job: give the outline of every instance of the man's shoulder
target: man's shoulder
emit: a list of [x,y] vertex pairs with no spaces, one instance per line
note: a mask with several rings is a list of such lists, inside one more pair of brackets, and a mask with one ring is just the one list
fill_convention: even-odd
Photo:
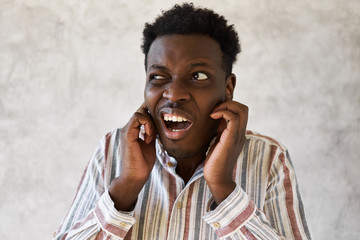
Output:
[[273,138],[269,136],[261,134],[257,132],[251,130],[247,130],[246,133],[246,137],[250,144],[256,144],[261,143],[266,145],[275,147],[282,151],[286,151],[286,147],[280,143],[280,142]]
[[270,166],[274,164],[278,164],[277,159],[281,156],[286,156],[287,152],[287,148],[279,142],[273,138],[253,131],[247,130],[246,133],[246,137],[247,141],[243,149],[242,154],[239,160],[242,164],[246,163],[247,166],[253,166],[251,169],[255,170],[260,168],[270,170]]
[[100,140],[100,144],[103,145],[104,145],[105,149],[107,149],[109,145],[119,144],[118,143],[119,141],[121,128],[114,128],[104,134]]

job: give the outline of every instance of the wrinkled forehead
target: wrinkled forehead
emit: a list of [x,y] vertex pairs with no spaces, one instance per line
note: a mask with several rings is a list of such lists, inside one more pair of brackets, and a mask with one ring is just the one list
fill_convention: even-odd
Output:
[[216,41],[209,37],[205,35],[166,35],[156,38],[152,44],[149,50],[147,57],[147,61],[146,65],[148,70],[150,66],[154,64],[158,65],[171,64],[181,64],[188,63],[192,61],[199,62],[207,62],[213,66],[221,68],[222,60],[222,52],[219,45]]

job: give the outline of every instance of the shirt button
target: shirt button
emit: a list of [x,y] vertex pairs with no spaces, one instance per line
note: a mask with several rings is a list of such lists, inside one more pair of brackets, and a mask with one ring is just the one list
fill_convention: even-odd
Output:
[[174,164],[173,163],[169,161],[168,163],[167,161],[167,166],[170,167],[174,167]]
[[121,222],[119,225],[121,226],[119,227],[126,228],[128,227],[128,224],[124,222]]
[[212,224],[213,228],[217,229],[220,228],[220,224],[217,222],[215,222]]
[[181,202],[177,202],[176,205],[176,206],[179,210],[182,206],[182,203]]

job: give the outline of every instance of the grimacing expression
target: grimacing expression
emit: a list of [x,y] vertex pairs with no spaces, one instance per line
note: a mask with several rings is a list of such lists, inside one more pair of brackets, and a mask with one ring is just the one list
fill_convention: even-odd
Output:
[[155,39],[150,48],[147,56],[146,83],[144,95],[146,104],[150,114],[153,119],[161,141],[169,155],[178,159],[190,158],[199,154],[204,154],[211,140],[215,135],[217,130],[218,120],[214,120],[210,116],[216,106],[230,98],[232,98],[233,88],[235,84],[235,77],[232,73],[227,79],[222,66],[222,52],[218,43],[210,37],[203,35],[194,34],[192,35],[165,35]]

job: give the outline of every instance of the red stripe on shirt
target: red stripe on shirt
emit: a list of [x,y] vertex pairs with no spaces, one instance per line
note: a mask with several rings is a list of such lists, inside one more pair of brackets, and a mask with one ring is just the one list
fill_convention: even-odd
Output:
[[105,218],[102,212],[98,206],[96,206],[94,210],[95,213],[102,227],[103,228],[109,232],[115,235],[116,236],[120,236],[118,237],[124,238],[127,233],[127,230],[124,230],[120,228],[110,224],[106,222]]
[[73,228],[73,229],[77,229],[80,228],[91,219],[95,216],[94,215],[93,212],[90,212],[87,217],[80,222],[76,223]]
[[232,232],[239,226],[243,224],[254,212],[255,208],[255,204],[250,199],[249,203],[245,209],[232,221],[227,225],[215,231],[218,236],[221,237],[226,235]]
[[247,240],[254,240],[252,239],[256,240],[256,238],[247,228],[243,227],[241,229],[242,234],[243,233]]
[[[192,183],[189,187],[189,191],[186,204],[185,219],[190,219],[191,213],[191,208],[193,188],[194,186]],[[185,240],[189,239],[189,221],[185,221],[185,225],[184,234],[183,240]]]
[[105,238],[105,234],[107,234],[103,231],[100,231],[97,235],[95,239],[96,240],[101,240]]
[[273,162],[275,158],[276,153],[278,148],[278,146],[272,145],[271,144],[270,156],[270,160],[268,170],[268,174],[269,176],[270,172]]
[[175,198],[177,195],[176,188],[177,186],[175,177],[173,175],[169,174],[169,179],[168,177],[169,183],[168,181],[169,187],[168,185],[169,197],[169,209],[170,211],[168,217],[167,236],[169,232],[170,219],[171,217],[171,211],[172,211],[175,200]]
[[293,208],[293,201],[294,203],[291,181],[289,174],[289,170],[286,165],[285,162],[285,158],[284,153],[279,154],[279,158],[282,163],[283,167],[283,171],[285,175],[283,183],[286,192],[285,199],[287,211],[291,225],[292,231],[295,239],[300,240],[302,239],[296,219],[296,215]]

